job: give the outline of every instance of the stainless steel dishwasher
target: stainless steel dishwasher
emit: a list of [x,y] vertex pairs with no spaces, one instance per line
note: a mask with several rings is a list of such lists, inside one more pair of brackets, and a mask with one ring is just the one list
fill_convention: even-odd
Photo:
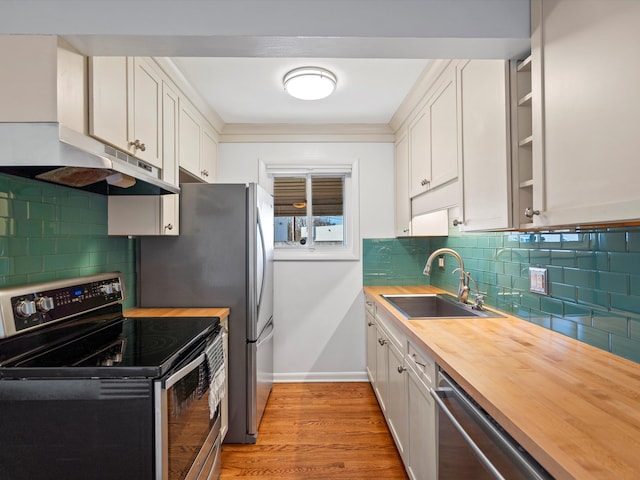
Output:
[[525,479],[546,480],[554,478],[538,463],[486,412],[452,379],[444,371],[438,371],[438,388],[430,391],[438,406],[438,480],[495,480],[516,480]]

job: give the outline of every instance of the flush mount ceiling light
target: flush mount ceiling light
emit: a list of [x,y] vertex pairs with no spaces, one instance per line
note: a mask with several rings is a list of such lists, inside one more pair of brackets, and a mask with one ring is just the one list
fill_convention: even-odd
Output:
[[283,81],[285,90],[292,96],[299,99],[308,100],[316,100],[325,98],[332,94],[336,87],[337,79],[333,73],[325,69],[318,67],[301,67],[290,71],[284,76]]

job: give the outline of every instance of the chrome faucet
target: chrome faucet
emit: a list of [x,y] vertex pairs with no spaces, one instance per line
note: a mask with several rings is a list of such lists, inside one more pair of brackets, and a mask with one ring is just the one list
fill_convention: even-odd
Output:
[[468,279],[470,276],[464,269],[463,259],[456,251],[448,248],[441,248],[434,251],[428,258],[423,272],[426,277],[430,275],[432,261],[437,257],[445,254],[449,254],[455,257],[459,264],[460,276],[457,296],[458,302],[463,303],[467,302],[469,292]]

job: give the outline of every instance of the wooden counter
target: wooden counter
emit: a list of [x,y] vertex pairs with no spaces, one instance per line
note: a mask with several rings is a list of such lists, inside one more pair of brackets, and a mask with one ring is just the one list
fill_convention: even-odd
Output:
[[180,317],[219,317],[222,319],[229,316],[230,308],[136,308],[138,307],[124,310],[123,315],[127,317],[163,317],[167,316]]
[[410,293],[438,293],[443,291],[434,287],[364,287],[365,294],[376,301],[378,309],[385,308],[406,334],[418,344],[554,476],[558,479],[640,479],[640,365],[550,330],[508,315],[503,318],[483,318],[467,317],[456,319],[422,320],[408,320],[383,299],[379,294]]

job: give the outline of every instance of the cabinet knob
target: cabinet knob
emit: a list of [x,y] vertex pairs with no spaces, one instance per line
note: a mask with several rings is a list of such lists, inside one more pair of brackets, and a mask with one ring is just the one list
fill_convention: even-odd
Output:
[[140,150],[144,152],[145,150],[146,152],[146,147],[144,143],[141,143],[139,139],[134,140],[136,141],[130,142],[129,141],[129,146],[134,148],[134,151]]
[[204,177],[208,177],[209,175],[209,174],[207,170],[203,170],[202,169],[201,174]]
[[378,338],[378,343],[382,346],[384,346],[387,342],[388,341],[382,338]]
[[368,321],[367,320],[367,325],[370,327],[374,325],[372,322]]
[[406,372],[406,368],[402,366],[398,366],[397,369],[398,373],[402,374],[405,370]]
[[409,233],[409,228],[406,228],[402,230],[404,234],[405,233]]
[[463,222],[458,219],[454,219],[452,223],[454,227],[455,226],[459,226],[463,224]]
[[166,231],[167,230],[173,230],[173,225],[170,223],[168,224],[164,227]]
[[526,208],[525,209],[524,214],[527,218],[531,219],[535,215],[539,215],[541,211],[537,210],[533,210],[529,207],[528,207]]
[[430,181],[426,179],[423,179],[421,182],[421,186],[425,186],[429,185]]

